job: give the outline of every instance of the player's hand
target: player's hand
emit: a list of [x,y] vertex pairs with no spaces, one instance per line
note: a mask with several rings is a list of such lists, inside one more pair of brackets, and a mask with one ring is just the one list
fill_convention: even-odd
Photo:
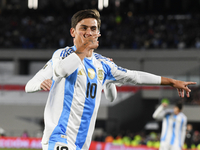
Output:
[[165,102],[163,103],[162,104],[163,107],[167,107],[169,105]]
[[174,84],[173,82],[172,87],[175,87],[177,89],[179,96],[183,98],[184,96],[184,92],[186,92],[186,96],[188,97],[191,95],[189,94],[191,91],[188,87],[188,85],[193,85],[197,83],[195,82],[187,82],[178,80],[174,80]]
[[96,49],[99,45],[98,37],[102,36],[98,33],[92,35],[82,34],[84,33],[79,33],[79,34],[78,38],[75,39],[76,47],[77,48],[76,53],[79,54],[84,54],[85,57],[89,52],[91,50]]
[[52,83],[52,80],[48,79],[45,80],[41,83],[40,88],[46,91],[49,91],[51,87]]
[[111,58],[106,58],[109,60],[113,62],[113,59]]

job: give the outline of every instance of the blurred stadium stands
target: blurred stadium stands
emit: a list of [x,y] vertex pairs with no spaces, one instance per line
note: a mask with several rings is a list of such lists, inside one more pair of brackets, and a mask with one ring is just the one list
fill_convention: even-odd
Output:
[[[183,1],[179,0],[180,4],[178,1],[166,0],[161,2],[158,0],[139,0],[127,1],[121,0],[120,6],[117,7],[114,0],[112,0],[109,7],[100,12],[101,14],[102,23],[100,31],[102,36],[100,39],[100,45],[99,49],[128,49],[132,50],[151,49],[173,49],[200,48],[200,31],[199,27],[200,19],[200,12],[198,8],[200,5],[198,0],[188,1],[190,0]],[[39,1],[39,8],[36,10],[29,10],[27,7],[27,1],[10,0],[5,1],[5,7],[2,2],[0,17],[1,26],[0,31],[0,48],[4,48],[43,49],[58,48],[73,44],[69,32],[70,26],[70,21],[72,14],[78,10],[88,8],[97,8],[97,0],[87,1],[79,1],[79,0],[71,2],[66,0],[55,2],[51,0],[47,0]],[[177,9],[175,10],[169,6],[172,6]]]

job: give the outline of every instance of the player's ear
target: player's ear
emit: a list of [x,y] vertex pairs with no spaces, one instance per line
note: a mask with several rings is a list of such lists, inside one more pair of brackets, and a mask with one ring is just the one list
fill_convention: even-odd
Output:
[[75,29],[73,28],[71,28],[70,31],[71,36],[74,38],[75,36]]

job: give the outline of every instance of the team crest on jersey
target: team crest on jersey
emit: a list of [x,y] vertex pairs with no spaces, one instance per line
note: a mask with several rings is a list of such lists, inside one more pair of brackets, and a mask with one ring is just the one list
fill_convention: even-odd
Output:
[[94,79],[95,75],[95,73],[94,69],[89,68],[88,71],[88,75],[90,79]]
[[101,68],[99,71],[98,69],[98,78],[99,80],[103,80],[104,76],[104,72]]

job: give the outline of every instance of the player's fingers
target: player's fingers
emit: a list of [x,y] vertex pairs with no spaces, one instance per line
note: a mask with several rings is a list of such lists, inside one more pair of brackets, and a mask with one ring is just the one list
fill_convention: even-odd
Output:
[[93,34],[92,37],[96,39],[98,39],[99,36],[100,38],[101,34],[97,33],[98,34]]
[[181,94],[180,89],[177,89],[179,97],[181,97]]
[[181,92],[182,96],[181,94],[182,98],[184,98],[184,90],[182,88]]
[[189,97],[190,97],[190,96],[189,92],[186,92],[186,96]]
[[51,87],[52,83],[52,80],[48,79],[46,81],[48,85],[48,87]]
[[45,91],[49,90],[44,86],[46,85],[41,84],[41,89],[45,90]]
[[100,37],[101,35],[102,34],[98,34],[97,37]]
[[46,92],[48,90],[49,91],[51,87],[51,85],[50,85],[48,80],[44,80],[46,81],[43,81],[42,86]]
[[108,58],[109,61],[113,61],[113,59],[112,58]]
[[192,85],[196,84],[196,82],[186,82],[186,85]]
[[184,89],[186,92],[191,92],[191,91],[186,85]]
[[51,86],[51,84],[47,81],[44,82],[44,86],[45,86],[47,90],[50,90]]
[[79,33],[80,36],[79,36],[82,43],[84,41],[86,37],[82,34],[84,33]]

